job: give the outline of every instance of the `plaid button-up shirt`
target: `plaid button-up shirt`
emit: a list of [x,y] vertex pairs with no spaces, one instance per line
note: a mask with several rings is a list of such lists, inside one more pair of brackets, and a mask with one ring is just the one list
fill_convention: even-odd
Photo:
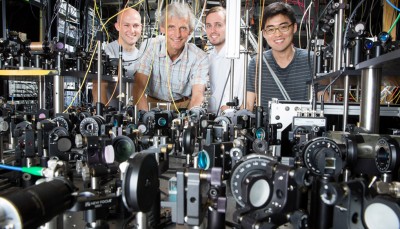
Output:
[[137,72],[146,75],[150,77],[147,91],[148,95],[166,101],[172,101],[170,94],[170,89],[175,100],[181,99],[184,97],[190,97],[191,95],[193,85],[200,84],[206,85],[209,80],[208,71],[209,73],[209,61],[206,53],[191,43],[186,43],[182,52],[176,60],[172,62],[168,55],[166,55],[166,41],[164,36],[159,36],[152,39],[142,57],[138,65]]

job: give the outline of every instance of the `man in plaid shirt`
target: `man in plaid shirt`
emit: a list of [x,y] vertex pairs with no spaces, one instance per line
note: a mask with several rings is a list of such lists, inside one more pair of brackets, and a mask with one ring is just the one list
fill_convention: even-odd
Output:
[[139,63],[135,77],[133,94],[139,110],[149,110],[148,102],[169,102],[177,108],[190,108],[195,106],[199,106],[203,102],[205,87],[209,79],[208,73],[209,69],[208,57],[206,53],[191,43],[187,43],[188,38],[194,29],[195,18],[189,6],[185,3],[172,2],[163,10],[160,23],[160,31],[166,36],[159,36],[151,40]]

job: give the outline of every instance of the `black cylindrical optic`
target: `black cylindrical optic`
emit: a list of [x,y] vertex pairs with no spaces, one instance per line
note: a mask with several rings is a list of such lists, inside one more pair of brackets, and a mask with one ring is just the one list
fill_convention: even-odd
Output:
[[359,38],[360,37],[356,37],[355,39],[354,54],[354,63],[352,64],[356,65],[362,61],[361,58],[362,42]]
[[225,184],[221,186],[212,186],[208,192],[208,197],[212,204],[211,205],[208,209],[208,224],[207,222],[208,228],[225,228],[225,215],[226,217],[225,211],[220,208],[225,209],[225,205],[219,204],[220,203],[219,199],[221,197],[225,198],[226,188]]
[[328,184],[330,179],[326,178],[320,178],[320,177],[315,181],[315,185],[313,185],[312,189],[312,193],[311,206],[312,206],[310,214],[311,215],[310,219],[310,228],[321,229],[327,228],[331,228],[332,226],[333,221],[331,216],[333,215],[333,206],[328,205],[323,202],[320,196],[320,191],[323,186]]
[[264,111],[263,107],[259,106],[261,107],[257,107],[256,110],[256,128],[262,127],[263,125],[263,111]]
[[73,185],[68,181],[64,179],[55,179],[25,189],[18,192],[12,192],[0,197],[0,219],[4,219],[0,223],[0,228],[3,228],[3,226],[13,224],[14,228],[37,228],[41,225],[49,221],[57,215],[72,207],[75,201],[73,194],[74,190]]

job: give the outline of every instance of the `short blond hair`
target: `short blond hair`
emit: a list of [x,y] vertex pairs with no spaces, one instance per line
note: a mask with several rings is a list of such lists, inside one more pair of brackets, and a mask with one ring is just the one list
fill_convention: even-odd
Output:
[[209,15],[213,13],[222,12],[224,16],[225,21],[226,19],[226,9],[221,6],[215,6],[211,8],[207,13],[205,19],[206,20],[208,16]]

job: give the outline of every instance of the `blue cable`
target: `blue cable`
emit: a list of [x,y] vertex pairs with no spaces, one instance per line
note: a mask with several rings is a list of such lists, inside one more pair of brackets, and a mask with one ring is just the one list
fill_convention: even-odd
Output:
[[395,6],[392,2],[389,1],[391,0],[386,0],[387,3],[393,8],[398,11],[400,11],[400,9]]
[[0,168],[11,170],[15,171],[19,171],[22,172],[22,168],[20,167],[9,166],[9,165],[0,164]]

